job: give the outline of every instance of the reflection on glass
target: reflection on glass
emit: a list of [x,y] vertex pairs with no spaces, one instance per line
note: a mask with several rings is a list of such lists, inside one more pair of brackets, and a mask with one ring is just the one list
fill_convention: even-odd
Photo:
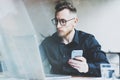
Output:
[[27,79],[30,80],[28,79],[38,80],[43,79],[44,75],[44,73],[42,67],[42,63],[40,59],[41,59],[40,56],[38,45],[36,38],[36,36],[34,35],[27,35],[23,36],[13,36],[1,37],[0,42],[0,49],[2,53],[3,58],[2,63],[3,72],[6,77],[10,77],[23,79]]

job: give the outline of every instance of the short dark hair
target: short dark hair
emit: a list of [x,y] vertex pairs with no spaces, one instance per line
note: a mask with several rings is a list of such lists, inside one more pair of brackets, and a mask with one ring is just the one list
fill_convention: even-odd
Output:
[[76,13],[77,11],[75,7],[74,7],[72,3],[68,2],[65,0],[60,0],[55,7],[55,11],[56,9],[55,14],[60,11],[64,9],[67,9],[71,12]]

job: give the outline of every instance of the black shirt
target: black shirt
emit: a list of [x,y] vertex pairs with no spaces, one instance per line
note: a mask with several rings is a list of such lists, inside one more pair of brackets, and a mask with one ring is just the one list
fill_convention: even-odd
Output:
[[[103,63],[108,63],[108,61],[104,52],[102,50],[101,52],[101,47],[99,43],[97,41],[93,35],[86,33],[81,31],[75,30],[75,34],[73,39],[72,42],[66,45],[63,43],[61,43],[61,39],[62,38],[58,37],[57,32],[55,33],[51,36],[47,38],[43,41],[41,45],[45,55],[46,55],[48,60],[51,65],[51,73],[58,74],[76,75],[83,76],[92,76],[96,77],[101,76],[100,69],[100,64]],[[85,57],[87,61],[89,67],[89,71],[86,73],[81,73],[77,71],[77,70],[73,68],[68,64],[68,60],[71,58],[71,54],[72,50],[83,50],[83,57]],[[42,53],[43,55],[43,52]]]

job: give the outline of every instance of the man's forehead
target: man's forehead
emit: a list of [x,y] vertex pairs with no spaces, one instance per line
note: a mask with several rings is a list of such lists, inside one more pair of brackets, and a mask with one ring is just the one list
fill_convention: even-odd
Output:
[[56,13],[56,18],[59,18],[62,19],[60,18],[65,19],[69,19],[71,16],[72,18],[72,16],[69,10],[68,9],[64,9]]

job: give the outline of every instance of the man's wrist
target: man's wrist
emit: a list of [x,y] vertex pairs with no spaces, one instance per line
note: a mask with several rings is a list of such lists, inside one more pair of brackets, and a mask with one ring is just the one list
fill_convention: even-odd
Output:
[[87,63],[86,64],[86,69],[84,73],[88,73],[89,69],[89,67]]

